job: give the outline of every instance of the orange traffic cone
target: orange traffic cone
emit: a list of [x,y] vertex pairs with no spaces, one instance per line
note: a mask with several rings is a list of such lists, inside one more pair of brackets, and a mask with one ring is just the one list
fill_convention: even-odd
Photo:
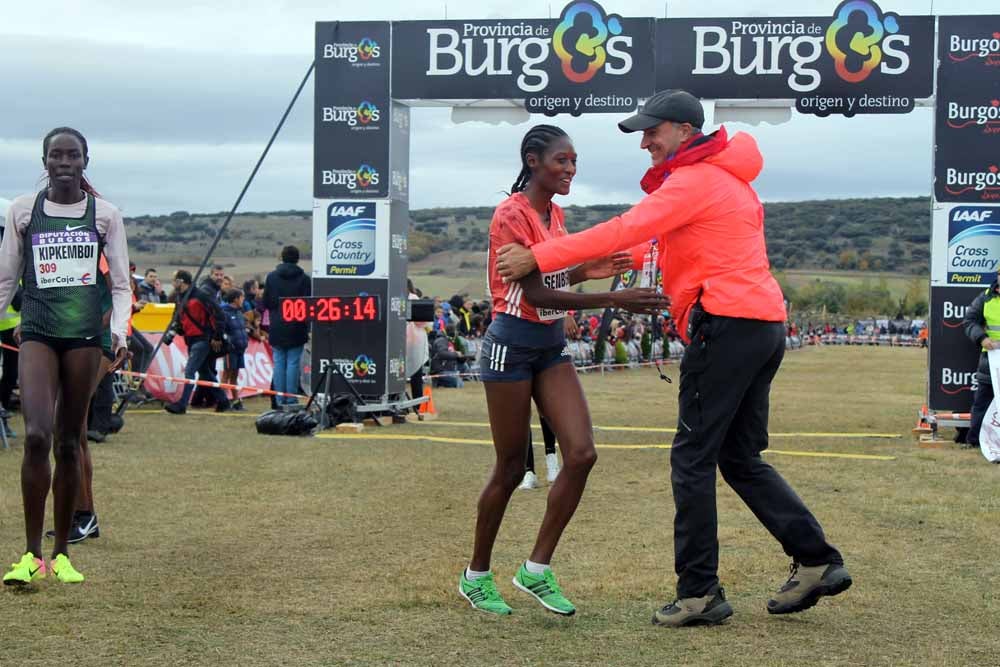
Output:
[[933,434],[934,430],[929,418],[929,412],[927,406],[923,405],[917,419],[916,425],[912,430],[913,435],[919,439],[920,436]]
[[419,412],[426,419],[431,419],[436,418],[437,414],[436,408],[433,401],[432,390],[430,384],[424,385],[424,395],[428,400],[420,405]]

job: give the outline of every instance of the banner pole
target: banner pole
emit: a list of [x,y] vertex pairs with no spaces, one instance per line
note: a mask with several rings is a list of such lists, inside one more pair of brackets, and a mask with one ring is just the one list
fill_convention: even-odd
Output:
[[[252,171],[223,223],[217,232],[192,280],[192,284],[176,306],[170,321],[164,331],[163,336],[167,335],[178,319],[197,286],[199,279],[222,237],[225,233],[233,217],[271,148],[291,111],[315,68],[315,60],[313,60],[279,121]],[[115,412],[120,416],[127,410],[130,398],[142,387],[144,379],[136,389],[129,392],[121,401]],[[160,338],[142,370],[143,374],[147,371],[163,344],[163,337]]]

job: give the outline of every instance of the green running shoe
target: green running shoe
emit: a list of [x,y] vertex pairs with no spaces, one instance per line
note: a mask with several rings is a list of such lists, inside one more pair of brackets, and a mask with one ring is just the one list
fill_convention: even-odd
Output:
[[503,599],[497,589],[492,572],[473,581],[467,578],[464,568],[460,576],[459,589],[460,595],[468,601],[473,608],[485,612],[500,615],[512,615],[512,609]]
[[530,573],[523,563],[513,579],[513,584],[519,589],[533,596],[548,610],[561,615],[570,616],[576,613],[576,608],[563,594],[551,569],[547,569],[543,574],[537,575]]
[[44,560],[35,556],[30,552],[24,554],[20,561],[12,564],[11,569],[3,576],[3,584],[13,586],[20,586],[29,584],[40,579],[46,578],[46,566]]
[[73,567],[68,557],[64,554],[59,554],[51,563],[51,571],[61,583],[82,583],[85,577]]

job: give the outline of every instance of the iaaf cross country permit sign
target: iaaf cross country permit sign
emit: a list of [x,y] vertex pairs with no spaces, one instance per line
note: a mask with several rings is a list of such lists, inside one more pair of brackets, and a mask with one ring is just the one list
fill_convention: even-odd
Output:
[[[394,270],[401,270],[405,278],[405,266],[392,269],[390,265],[392,236],[391,231],[391,205],[387,199],[363,201],[346,199],[340,200],[315,199],[313,203],[313,240],[312,257],[314,278],[334,278],[354,280],[364,278],[388,278]],[[344,294],[353,293],[350,286]]]
[[795,99],[798,112],[823,116],[834,114],[909,113],[917,100],[933,95],[934,19],[930,16],[903,17],[884,10],[872,0],[847,0],[839,4],[830,17],[765,17],[661,20],[657,22],[656,89],[683,88],[705,99]]
[[327,206],[327,241],[326,274],[332,276],[368,276],[374,272],[376,260],[376,203],[348,202],[333,202]]
[[395,99],[524,99],[527,111],[546,114],[600,112],[628,112],[634,110],[640,100],[654,93],[653,20],[649,18],[627,18],[607,13],[599,3],[579,0],[565,5],[558,19],[438,21],[399,22],[393,24],[393,52],[409,54],[404,58],[393,58],[392,89]]
[[947,242],[947,247],[934,248],[932,263],[932,279],[935,285],[959,285],[988,286],[995,280],[1000,266],[1000,206],[938,205],[933,212],[934,237],[936,245],[939,239]]

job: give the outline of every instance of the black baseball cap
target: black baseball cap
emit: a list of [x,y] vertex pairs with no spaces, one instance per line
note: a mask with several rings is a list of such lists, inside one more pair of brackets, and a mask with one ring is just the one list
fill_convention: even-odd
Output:
[[670,121],[678,123],[688,123],[700,130],[704,123],[704,110],[698,98],[686,91],[677,89],[658,92],[644,102],[636,114],[626,119],[618,124],[621,131],[627,133],[646,130],[654,127],[665,121]]

